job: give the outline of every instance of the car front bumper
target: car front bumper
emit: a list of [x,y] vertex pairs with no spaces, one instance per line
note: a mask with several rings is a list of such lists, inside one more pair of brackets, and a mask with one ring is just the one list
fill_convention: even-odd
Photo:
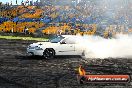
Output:
[[27,55],[30,56],[36,55],[41,56],[43,55],[43,50],[39,50],[31,49],[27,49]]

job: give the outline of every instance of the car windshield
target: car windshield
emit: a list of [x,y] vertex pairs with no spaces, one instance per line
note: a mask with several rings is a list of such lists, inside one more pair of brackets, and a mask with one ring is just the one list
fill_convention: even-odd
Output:
[[61,41],[61,40],[65,38],[61,36],[57,36],[59,37],[56,37],[50,40],[51,43],[57,43]]

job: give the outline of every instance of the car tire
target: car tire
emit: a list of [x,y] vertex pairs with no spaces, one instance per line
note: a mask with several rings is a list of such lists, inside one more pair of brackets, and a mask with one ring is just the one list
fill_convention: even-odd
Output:
[[81,57],[85,59],[86,59],[86,51],[83,51]]
[[55,55],[55,53],[54,49],[50,48],[46,48],[48,49],[45,49],[43,53],[43,57],[46,59],[53,59]]

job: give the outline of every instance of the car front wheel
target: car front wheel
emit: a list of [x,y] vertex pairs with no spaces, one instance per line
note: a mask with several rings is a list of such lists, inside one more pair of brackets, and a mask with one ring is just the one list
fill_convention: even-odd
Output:
[[52,49],[45,49],[43,53],[43,57],[46,59],[50,59],[54,58],[55,55],[55,51]]

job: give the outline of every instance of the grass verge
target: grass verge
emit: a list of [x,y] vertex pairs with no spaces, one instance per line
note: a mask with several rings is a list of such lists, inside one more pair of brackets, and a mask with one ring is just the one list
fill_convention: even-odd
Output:
[[27,37],[22,37],[10,36],[1,36],[0,34],[0,39],[13,39],[26,40],[32,40],[41,41],[45,41],[49,39],[43,38],[39,38]]

